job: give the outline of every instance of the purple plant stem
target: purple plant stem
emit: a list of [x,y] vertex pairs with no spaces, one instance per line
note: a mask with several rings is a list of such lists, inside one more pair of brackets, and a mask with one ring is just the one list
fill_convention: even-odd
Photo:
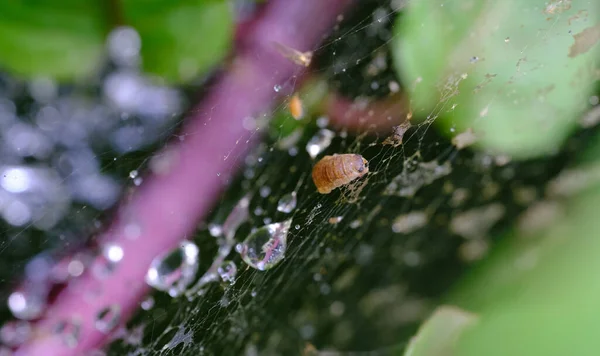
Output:
[[[151,262],[157,256],[176,247],[185,237],[193,234],[199,219],[206,215],[225,187],[223,178],[235,174],[247,152],[259,138],[257,132],[245,129],[242,123],[245,117],[255,117],[268,110],[277,98],[273,90],[274,85],[280,84],[301,73],[301,68],[281,56],[271,44],[275,41],[303,51],[315,48],[334,24],[337,16],[347,9],[353,0],[271,0],[253,23],[244,25],[244,32],[238,37],[237,52],[229,67],[208,95],[192,113],[181,134],[185,140],[166,147],[163,152],[170,165],[167,171],[146,177],[144,184],[121,204],[118,215],[104,234],[98,238],[101,244],[112,242],[122,247],[124,256],[113,272],[101,279],[91,271],[96,267],[101,267],[105,260],[99,256],[82,276],[71,281],[48,308],[43,318],[34,325],[34,337],[16,351],[18,355],[81,355],[106,343],[110,336],[97,330],[94,325],[97,313],[107,306],[119,305],[121,309],[121,325],[137,310],[139,302],[150,290],[143,280]],[[77,345],[69,347],[60,334],[52,333],[52,328],[61,321],[76,321],[80,326]],[[131,224],[141,227],[139,237],[131,238]]]

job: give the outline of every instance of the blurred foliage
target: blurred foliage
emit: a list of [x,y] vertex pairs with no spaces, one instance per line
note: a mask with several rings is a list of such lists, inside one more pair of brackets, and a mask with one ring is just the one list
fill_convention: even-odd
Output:
[[[474,356],[479,355],[521,355],[536,356],[565,355],[596,355],[600,343],[594,334],[600,325],[594,308],[600,296],[600,284],[596,277],[600,252],[600,242],[595,234],[600,227],[595,210],[600,203],[600,180],[598,176],[598,155],[600,144],[600,136],[596,135],[575,166],[566,170],[548,184],[546,190],[549,198],[530,207],[494,249],[492,254],[457,284],[446,300],[477,314],[477,322],[466,330],[462,313],[436,312],[422,327],[404,354],[413,356],[440,355]],[[449,341],[449,333],[455,338]]]
[[142,38],[142,47],[141,51],[144,69],[149,72],[160,75],[172,81],[179,82],[191,80],[204,73],[214,65],[222,58],[228,49],[233,31],[233,18],[227,1],[221,0],[188,0],[175,2],[160,0],[147,1],[143,0],[123,0],[123,13],[126,22],[136,28]]
[[483,1],[457,0],[441,3],[431,0],[411,2],[405,13],[399,17],[395,29],[394,54],[396,67],[405,85],[412,93],[412,108],[418,116],[441,116],[436,122],[446,128],[455,127],[459,132],[471,127],[477,136],[480,147],[520,158],[532,157],[556,151],[562,142],[576,127],[576,119],[584,109],[594,81],[598,79],[597,59],[600,53],[600,45],[592,46],[600,37],[598,26],[600,3],[592,1],[553,1],[545,4],[538,1]]
[[147,71],[158,75],[170,81],[183,82],[203,74],[220,60],[229,48],[233,31],[233,15],[226,0],[190,0],[173,2],[166,0],[133,0],[97,2],[93,1],[66,0],[58,3],[40,0],[0,1],[0,66],[10,71],[26,77],[49,76],[64,81],[86,78],[95,75],[105,60],[103,55],[106,36],[114,26],[130,25],[139,32],[142,42],[143,67]]
[[455,352],[456,342],[464,332],[477,323],[477,316],[452,306],[441,306],[434,312],[430,318],[423,323],[415,337],[413,337],[403,356],[430,356],[449,355]]
[[90,75],[97,70],[102,60],[103,43],[107,28],[103,10],[95,1],[65,0],[59,4],[51,1],[20,1],[0,1],[0,65],[10,71],[25,76],[37,76],[42,75],[55,77],[62,80]]
[[[497,247],[493,256],[463,281],[451,296],[452,301],[481,315],[481,323],[467,334],[461,341],[460,355],[576,355],[596,355],[600,345],[600,341],[595,335],[600,324],[594,308],[600,296],[600,284],[596,275],[599,267],[600,242],[596,236],[600,226],[595,210],[600,203],[600,186],[597,179],[589,179],[585,172],[597,171],[597,163],[586,163],[560,181],[563,185],[578,181],[580,192],[571,198],[559,202],[561,215],[548,219],[545,228],[530,234],[516,229],[511,232],[502,245]],[[596,145],[590,149],[595,151],[600,138],[596,137]]]

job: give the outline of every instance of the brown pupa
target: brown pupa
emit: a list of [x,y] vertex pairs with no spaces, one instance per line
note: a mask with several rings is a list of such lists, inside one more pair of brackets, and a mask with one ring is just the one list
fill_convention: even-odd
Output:
[[313,166],[312,175],[313,181],[320,194],[327,194],[337,188],[365,175],[369,171],[368,166],[368,161],[358,154],[335,154],[332,156],[325,156]]

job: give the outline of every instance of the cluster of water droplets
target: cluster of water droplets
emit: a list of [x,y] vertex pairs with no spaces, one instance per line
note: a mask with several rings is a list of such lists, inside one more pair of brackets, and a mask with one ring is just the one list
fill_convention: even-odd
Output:
[[237,268],[236,264],[232,261],[225,261],[218,267],[217,271],[219,275],[223,282],[229,283],[233,283],[235,279],[237,272]]
[[17,347],[21,345],[27,341],[31,337],[32,327],[28,321],[18,320],[14,320],[6,323],[0,328],[0,342],[4,345],[11,347]]
[[[250,233],[241,243],[235,244],[235,234],[241,224],[248,220],[249,214],[250,196],[246,195],[241,198],[227,216],[223,224],[212,223],[208,225],[208,233],[214,237],[219,248],[217,253],[211,265],[198,279],[195,285],[189,286],[196,279],[199,263],[199,249],[193,242],[185,241],[174,250],[156,257],[153,261],[146,275],[146,283],[157,290],[168,292],[169,296],[176,297],[184,294],[190,298],[196,295],[202,295],[207,284],[214,282],[221,281],[226,284],[234,284],[238,273],[238,267],[234,261],[228,259],[233,247],[241,255],[242,261],[251,267],[260,270],[266,270],[273,267],[284,258],[287,245],[287,237],[291,224],[291,219],[280,222],[268,224]],[[283,196],[278,202],[277,211],[290,214],[295,208],[297,203],[296,191]],[[151,308],[153,303],[143,301],[142,307]]]
[[[175,88],[155,84],[141,72],[140,59],[141,40],[139,35],[133,28],[120,27],[113,30],[108,37],[106,47],[108,58],[115,66],[106,75],[87,82],[86,90],[100,90],[103,94],[94,99],[84,95],[82,90],[62,92],[59,84],[51,78],[36,78],[25,83],[4,74],[0,76],[0,162],[0,217],[8,224],[19,227],[32,223],[37,229],[50,230],[66,217],[73,203],[87,204],[101,210],[109,208],[117,201],[122,189],[120,181],[127,177],[114,177],[102,171],[101,154],[110,149],[123,153],[139,150],[168,134],[174,117],[184,110],[183,95]],[[34,102],[21,114],[20,104],[24,87]],[[134,181],[137,185],[141,184],[141,178],[135,174]]]

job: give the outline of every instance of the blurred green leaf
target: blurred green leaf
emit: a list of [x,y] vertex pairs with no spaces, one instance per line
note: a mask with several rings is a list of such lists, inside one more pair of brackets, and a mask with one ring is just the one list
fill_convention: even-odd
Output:
[[[0,67],[24,76],[48,76],[61,80],[71,80],[94,74],[105,59],[103,57],[105,38],[111,27],[110,18],[122,16],[125,23],[137,29],[142,39],[142,52],[144,69],[174,82],[186,81],[206,72],[224,56],[230,45],[234,26],[229,4],[223,0],[187,0],[174,2],[166,0],[125,0],[116,3],[123,8],[110,8],[101,2],[73,0],[57,2],[37,0],[12,0],[0,2]],[[108,11],[121,11],[123,14],[109,14]]]
[[600,2],[556,0],[549,3],[528,0],[490,1],[459,0],[440,2],[433,0],[412,1],[405,14],[399,17],[395,27],[394,56],[396,68],[407,88],[412,91],[412,109],[421,116],[441,117],[436,121],[446,129],[456,126],[459,133],[471,127],[477,136],[480,147],[522,158],[536,156],[554,151],[576,126],[577,117],[583,110],[592,86],[598,75],[597,60],[600,53],[600,26],[597,31],[600,15]]
[[154,73],[174,82],[187,81],[205,72],[225,55],[230,45],[234,27],[232,14],[228,3],[223,0],[184,0],[175,2],[168,0],[122,0],[123,15],[127,23],[137,29],[142,39],[142,54],[144,70]]
[[403,356],[444,356],[453,355],[457,341],[462,333],[477,322],[477,316],[468,312],[452,306],[441,306],[435,310],[433,314],[420,328],[416,336],[412,338]]
[[71,79],[88,75],[97,69],[101,61],[106,25],[103,20],[103,10],[96,1],[64,0],[59,2],[36,0],[10,0],[0,2],[0,67],[25,76],[50,76],[60,80]]
[[[600,185],[598,180],[587,180],[587,188],[572,198],[562,201],[564,214],[563,218],[549,218],[547,228],[530,235],[515,229],[501,245],[494,249],[494,253],[484,264],[471,273],[449,298],[451,302],[477,312],[481,317],[479,323],[461,338],[459,355],[524,355],[531,356],[572,355],[597,355],[600,345],[597,331],[600,327],[597,306],[600,295],[600,280],[597,275],[600,268],[600,240],[597,233],[600,227],[596,209],[600,204]],[[585,169],[597,169],[597,165],[587,163],[570,172],[578,172],[585,180]],[[570,180],[578,178],[570,174]]]

